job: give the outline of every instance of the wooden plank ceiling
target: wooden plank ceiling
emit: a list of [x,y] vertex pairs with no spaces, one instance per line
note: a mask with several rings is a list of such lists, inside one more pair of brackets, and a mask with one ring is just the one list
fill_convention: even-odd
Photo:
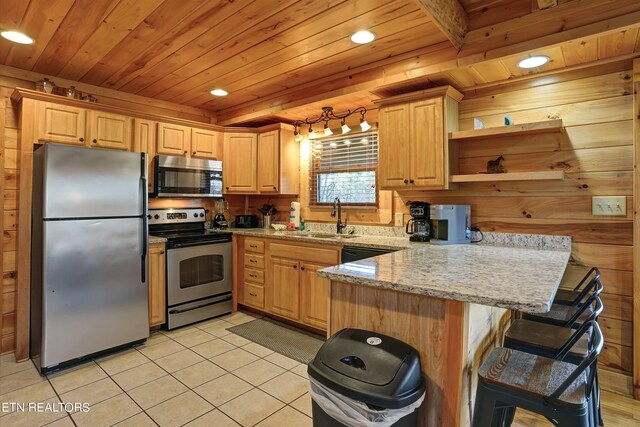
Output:
[[[267,2],[256,0],[2,0],[0,28],[18,29],[37,39],[32,46],[17,45],[0,38],[0,64],[63,78],[214,111],[222,124],[257,123],[304,118],[315,106],[335,100],[336,112],[351,102],[368,102],[387,91],[397,93],[439,84],[451,84],[460,89],[519,77],[528,73],[516,67],[516,62],[528,53],[545,53],[553,62],[533,72],[543,72],[631,54],[640,50],[640,38],[636,24],[640,26],[640,3],[633,0],[558,0],[558,6],[540,11],[535,0],[459,0],[391,0],[271,0]],[[348,39],[353,32],[366,28],[374,32],[378,38],[369,45],[356,45]],[[230,91],[226,98],[215,98],[208,92],[216,86]],[[451,17],[441,10],[453,2]],[[428,7],[431,1],[442,8]]]

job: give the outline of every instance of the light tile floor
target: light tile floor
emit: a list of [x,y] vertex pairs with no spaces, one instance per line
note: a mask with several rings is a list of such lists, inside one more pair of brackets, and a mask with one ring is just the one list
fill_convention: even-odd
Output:
[[255,319],[244,312],[235,314],[175,330],[157,332],[143,345],[86,362],[79,366],[43,377],[39,375],[32,362],[15,363],[12,353],[0,357],[0,402],[90,403],[90,412],[0,412],[0,425],[5,426],[124,426],[204,426],[229,427],[246,426],[311,427],[311,406],[306,375],[306,366],[229,332],[227,328]]

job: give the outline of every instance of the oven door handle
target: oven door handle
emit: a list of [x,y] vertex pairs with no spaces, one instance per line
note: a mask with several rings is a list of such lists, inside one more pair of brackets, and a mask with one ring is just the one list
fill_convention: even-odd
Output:
[[211,244],[228,243],[232,242],[230,238],[222,238],[224,239],[216,240],[212,240],[195,242],[183,243],[173,243],[168,245],[168,249],[174,249],[190,247],[197,246],[201,246]]

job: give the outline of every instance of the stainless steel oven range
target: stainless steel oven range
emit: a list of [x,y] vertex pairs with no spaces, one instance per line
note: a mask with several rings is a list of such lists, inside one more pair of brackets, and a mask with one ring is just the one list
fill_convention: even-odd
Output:
[[167,294],[167,329],[171,329],[232,312],[232,289],[233,285],[231,232],[205,230],[205,208],[180,208],[178,209],[149,209],[149,231],[151,235],[167,238],[166,280]]

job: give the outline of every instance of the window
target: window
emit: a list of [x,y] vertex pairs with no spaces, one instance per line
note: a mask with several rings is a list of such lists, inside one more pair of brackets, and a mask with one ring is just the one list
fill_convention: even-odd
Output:
[[311,204],[316,206],[331,205],[338,196],[344,206],[377,206],[377,193],[378,137],[377,131],[343,135],[310,141],[311,147],[311,159],[309,179]]

